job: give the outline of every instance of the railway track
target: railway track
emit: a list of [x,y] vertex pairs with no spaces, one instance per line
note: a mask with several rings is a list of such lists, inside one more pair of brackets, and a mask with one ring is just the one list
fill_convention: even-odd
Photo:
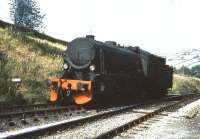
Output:
[[[79,107],[74,105],[66,106],[61,106],[54,104],[34,104],[30,105],[22,105],[10,106],[0,107],[0,120],[5,119],[13,120],[11,119],[14,118],[18,118],[16,117],[25,118],[29,116],[39,115],[45,115],[51,112],[55,112],[66,111],[66,112],[78,110],[83,109],[83,107]],[[180,99],[180,96],[174,95],[167,97],[166,100],[175,99]]]
[[144,116],[139,117],[139,118],[132,121],[119,127],[113,129],[104,133],[99,135],[100,136],[95,137],[96,139],[103,138],[110,138],[118,135],[122,135],[120,134],[127,131],[126,130],[130,129],[136,125],[137,125],[147,120],[148,119],[152,118],[152,117],[161,113],[162,112],[167,110],[171,108],[172,109],[174,109],[174,105],[175,106],[179,103],[176,103],[176,105],[174,104],[166,106],[164,106],[154,111],[144,115]]
[[[80,125],[77,127],[63,131],[64,132],[60,131],[54,135],[50,135],[42,138],[52,139],[61,138],[111,138],[114,134],[118,133],[117,128],[122,127],[123,130],[125,125],[130,122],[139,119],[138,121],[142,120],[140,118],[148,114],[150,114],[162,108],[168,107],[170,105],[174,105],[181,101],[172,101],[170,102],[160,102],[154,103],[150,105],[146,105],[142,107],[138,107],[134,108],[130,111],[124,111],[124,113],[118,114],[113,115],[105,118],[100,119],[90,122],[88,122],[81,126]],[[112,133],[109,132],[112,131]]]
[[[154,118],[155,118],[153,121],[156,119],[155,116],[162,116],[162,113],[170,111],[171,112],[182,107],[183,106],[196,100],[200,98],[200,96],[192,98],[187,96],[189,98],[183,98],[183,100],[179,101],[176,102],[165,106],[163,106],[151,112],[149,112],[146,114],[125,124],[108,131],[99,135],[95,137],[94,138],[94,139],[109,138],[121,139],[126,138],[134,138],[134,134],[138,131],[139,133],[142,129],[141,128],[147,128],[147,126],[145,126],[150,124],[148,123],[149,124],[144,123]],[[139,126],[140,125],[140,129],[134,128],[135,126]],[[165,113],[164,115],[166,115]]]
[[22,111],[23,112],[24,111],[31,110],[35,110],[39,109],[44,108],[56,107],[58,105],[54,104],[34,104],[30,105],[23,105],[9,106],[0,106],[0,114],[3,113],[10,112],[14,112],[12,111],[16,112],[17,110],[17,112]]
[[44,135],[51,133],[56,133],[54,132],[65,130],[66,128],[69,129],[73,128],[80,125],[84,124],[88,122],[90,122],[103,118],[110,117],[110,116],[122,113],[125,111],[128,111],[135,107],[138,107],[146,104],[142,103],[141,104],[137,104],[130,106],[125,107],[120,109],[108,111],[108,112],[101,112],[97,114],[86,116],[85,116],[82,118],[76,120],[68,121],[70,120],[65,120],[58,122],[42,126],[38,127],[34,127],[32,128],[26,129],[19,131],[13,132],[10,134],[5,134],[2,136],[0,136],[0,138],[25,138],[30,137],[35,138],[39,136]]
[[66,112],[78,110],[82,109],[81,107],[75,106],[58,106],[56,107],[48,108],[44,108],[33,110],[28,110],[20,112],[11,112],[1,113],[0,115],[0,119],[10,119],[18,117],[22,117],[24,118],[29,116],[33,116],[37,114],[41,114],[43,115],[53,112],[59,112],[64,111]]
[[[73,130],[77,130],[78,127],[87,127],[84,125],[88,124],[91,125],[95,122],[102,121],[100,120],[112,119],[114,115],[114,117],[118,116],[122,116],[123,118],[123,113],[134,113],[133,110],[134,109],[143,108],[141,107],[146,107],[150,106],[149,110],[151,107],[158,106],[158,105],[163,106],[164,104],[161,104],[163,105],[150,101],[152,102],[138,104],[130,106],[125,107],[120,109],[106,112],[102,113],[95,114],[93,115],[85,116],[82,118],[75,120],[70,120],[72,121],[66,120],[65,120],[58,122],[53,123],[41,126],[38,127],[38,126],[26,129],[24,129],[10,133],[4,134],[1,136],[0,137],[5,138],[24,138],[31,137],[35,138],[39,136],[47,135],[48,136],[50,132],[52,134],[58,132],[65,132],[67,129],[67,132],[72,130],[74,132]],[[165,100],[165,104],[165,105],[169,104],[174,103],[172,100],[168,101],[170,99]],[[99,137],[103,136],[104,138],[103,134],[98,134]],[[177,98],[174,97],[172,98],[177,100]],[[88,135],[84,136],[87,137],[87,136]],[[96,136],[91,136],[94,137]]]
[[[82,107],[72,105],[68,106],[59,106],[53,105],[55,106],[50,105],[50,107],[48,107],[45,105],[40,105],[36,107],[36,106],[31,105],[31,106],[33,109],[28,110],[27,108],[30,106],[19,106],[25,108],[27,110],[14,112],[15,111],[10,112],[0,113],[0,132],[4,132],[6,131],[19,129],[25,127],[29,127],[35,125],[41,121],[44,123],[49,121],[49,119],[53,120],[54,119],[56,120],[64,118],[68,118],[74,116],[72,115],[77,115],[84,114],[85,112],[84,108]],[[43,107],[45,106],[46,108]]]

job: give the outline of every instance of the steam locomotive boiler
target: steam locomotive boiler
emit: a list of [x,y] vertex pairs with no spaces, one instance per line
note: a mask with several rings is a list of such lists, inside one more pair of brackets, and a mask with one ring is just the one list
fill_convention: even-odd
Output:
[[50,79],[50,100],[53,102],[57,102],[61,103],[64,102],[69,103],[84,104],[88,103],[92,101],[96,101],[100,100],[102,103],[107,100],[109,101],[130,99],[138,97],[158,97],[162,96],[166,94],[168,89],[172,88],[172,68],[166,65],[166,59],[152,54],[137,47],[123,47],[112,41],[102,42],[95,40],[93,35],[88,35],[85,37],[77,38],[70,42],[64,56],[63,72],[63,76],[59,78],[54,77]]

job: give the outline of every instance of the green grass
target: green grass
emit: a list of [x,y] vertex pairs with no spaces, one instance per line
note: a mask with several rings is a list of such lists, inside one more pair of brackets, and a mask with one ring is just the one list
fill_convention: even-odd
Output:
[[[11,35],[7,29],[0,29],[0,83],[1,87],[0,88],[0,102],[8,104],[29,103],[27,104],[39,103],[43,103],[48,101],[48,93],[47,82],[49,77],[54,76],[58,76],[62,70],[62,64],[63,62],[61,54],[62,54],[65,47],[63,45],[46,41],[47,40],[42,40],[38,38],[29,36],[23,39],[19,39]],[[13,85],[10,81],[12,77],[18,77],[22,79],[22,82],[17,92],[13,89]]]
[[173,85],[172,92],[175,94],[183,95],[191,93],[195,93],[200,92],[200,80],[199,78],[191,77],[182,76],[177,74],[175,74],[174,77],[173,81]]

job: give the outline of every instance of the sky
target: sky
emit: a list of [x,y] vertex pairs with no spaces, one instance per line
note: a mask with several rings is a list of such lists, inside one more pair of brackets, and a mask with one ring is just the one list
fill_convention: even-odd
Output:
[[[123,45],[140,46],[141,48],[154,53],[163,53],[174,52],[186,49],[200,48],[200,0],[36,0],[43,14],[46,14],[44,22],[46,26],[45,33],[54,37],[68,41],[70,41],[78,37],[82,37],[88,34],[93,34],[97,40],[102,41],[112,40]],[[9,15],[9,0],[0,0],[0,19],[11,22]]]

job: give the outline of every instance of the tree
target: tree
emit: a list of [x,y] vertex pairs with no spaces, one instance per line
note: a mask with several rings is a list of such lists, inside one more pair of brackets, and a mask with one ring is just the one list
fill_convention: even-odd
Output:
[[191,75],[191,72],[189,68],[185,66],[182,66],[181,68],[177,70],[177,73],[185,75]]
[[199,77],[200,79],[200,65],[195,65],[197,66],[192,67],[191,71],[193,76]]
[[200,65],[197,65],[195,66],[190,69],[188,67],[184,66],[182,66],[182,67],[178,69],[174,68],[175,73],[180,74],[189,75],[187,76],[192,76],[200,78]]
[[40,11],[40,8],[38,8],[36,3],[35,0],[10,0],[11,3],[9,4],[11,5],[10,10],[10,14],[11,18],[14,23],[13,29],[14,33],[25,33],[29,32],[33,30],[38,31],[42,31],[43,25],[43,20],[45,16],[46,15],[42,15]]

